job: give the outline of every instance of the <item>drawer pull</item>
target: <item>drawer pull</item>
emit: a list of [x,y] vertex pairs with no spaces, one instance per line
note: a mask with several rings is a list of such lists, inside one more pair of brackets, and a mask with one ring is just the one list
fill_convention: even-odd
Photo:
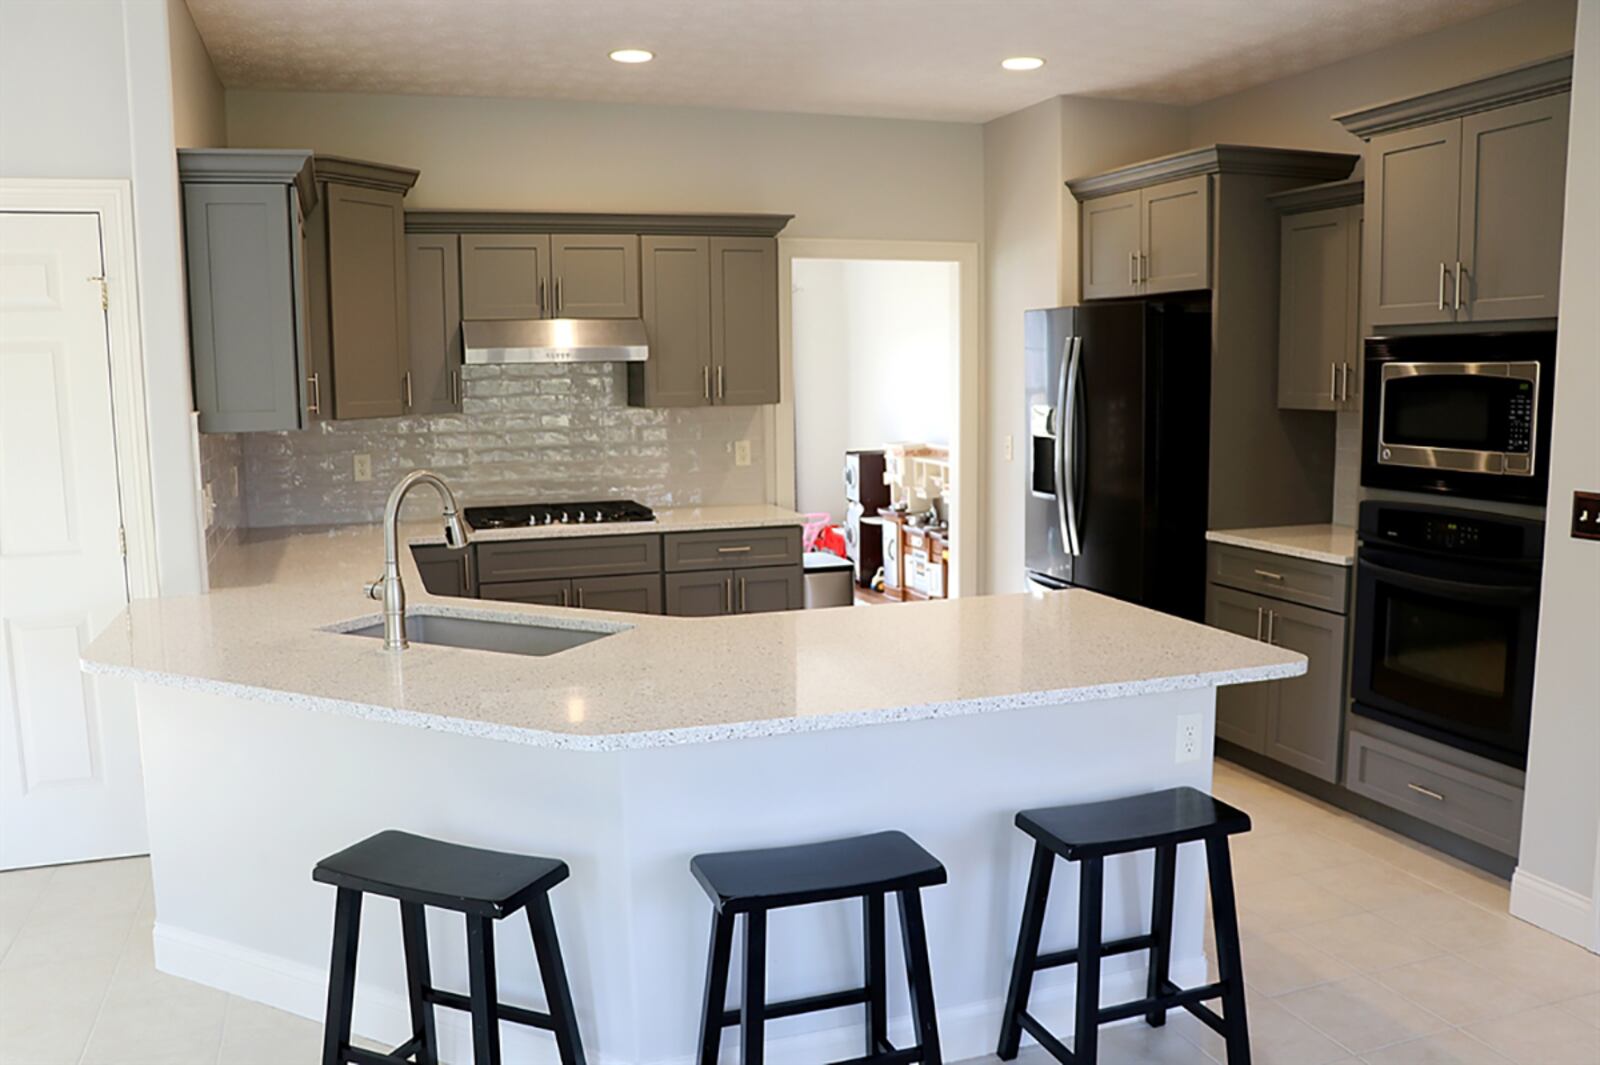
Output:
[[1438,792],[1414,783],[1408,783],[1407,786],[1412,791],[1439,802],[1445,801],[1445,796]]
[[752,550],[752,545],[729,546],[719,546],[717,550],[719,554],[730,554],[747,553]]
[[1257,568],[1254,571],[1255,575],[1267,580],[1279,582],[1285,580],[1282,574]]

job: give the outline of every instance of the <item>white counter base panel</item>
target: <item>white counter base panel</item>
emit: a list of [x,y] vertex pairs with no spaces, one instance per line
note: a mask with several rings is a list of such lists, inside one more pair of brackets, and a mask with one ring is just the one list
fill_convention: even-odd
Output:
[[[156,957],[161,970],[313,1018],[323,1015],[334,893],[309,879],[314,861],[372,832],[393,827],[481,846],[563,857],[574,874],[551,895],[590,1060],[608,1065],[688,1065],[693,1059],[711,906],[687,869],[697,851],[783,844],[892,828],[905,829],[947,864],[951,883],[924,892],[945,1057],[951,1061],[993,1053],[1030,851],[1011,819],[1023,807],[1099,799],[1184,784],[1209,788],[1211,760],[1173,764],[1177,715],[1201,714],[1205,749],[1211,748],[1215,689],[1203,688],[969,716],[663,748],[579,752],[498,742],[209,693],[138,685],[157,910]],[[769,995],[776,1000],[860,983],[860,907],[832,904],[778,912],[770,922]],[[408,1036],[397,906],[371,897],[364,908],[355,1028],[362,1035],[395,1044]],[[861,1009],[848,1009],[777,1022],[768,1027],[772,1065],[808,1065],[860,1053]],[[1185,847],[1180,859],[1173,977],[1182,984],[1203,982],[1204,862],[1198,849]],[[1105,931],[1108,939],[1146,930],[1150,903],[1150,855],[1107,862]],[[497,926],[502,999],[542,1006],[525,920],[518,914]],[[465,939],[456,914],[429,912],[434,975],[440,987],[465,990]],[[1034,1012],[1064,1036],[1071,1032],[1071,968],[1040,974]],[[1077,876],[1058,868],[1044,948],[1072,945]],[[896,926],[890,921],[891,1035],[899,1044],[911,1040]],[[1143,954],[1106,962],[1107,1001],[1142,995]],[[505,1025],[506,1061],[555,1062],[549,1036]],[[469,1061],[466,1015],[440,1010],[445,1060]]]

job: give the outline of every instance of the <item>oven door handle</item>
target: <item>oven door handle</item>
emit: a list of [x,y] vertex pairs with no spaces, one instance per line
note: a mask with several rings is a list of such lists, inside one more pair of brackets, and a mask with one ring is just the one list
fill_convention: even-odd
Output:
[[1499,604],[1522,603],[1537,596],[1537,586],[1483,584],[1417,574],[1361,559],[1358,572],[1364,575],[1370,575],[1415,588],[1457,598],[1468,598],[1475,602]]

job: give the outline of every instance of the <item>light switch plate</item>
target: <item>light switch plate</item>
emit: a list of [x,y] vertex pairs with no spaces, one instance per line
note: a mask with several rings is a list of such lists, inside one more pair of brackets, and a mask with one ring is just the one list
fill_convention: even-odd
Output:
[[366,482],[372,479],[371,454],[362,453],[354,455],[354,480],[358,482]]
[[1577,539],[1600,540],[1600,493],[1574,491],[1571,533],[1572,537]]

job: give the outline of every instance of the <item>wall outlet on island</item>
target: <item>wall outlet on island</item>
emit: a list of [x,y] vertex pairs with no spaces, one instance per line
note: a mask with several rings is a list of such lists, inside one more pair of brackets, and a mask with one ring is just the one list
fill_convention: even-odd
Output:
[[1198,714],[1180,715],[1177,719],[1176,749],[1175,762],[1179,764],[1198,760],[1202,757],[1201,744],[1203,728],[1202,716]]
[[748,467],[751,463],[751,445],[748,439],[736,441],[734,449],[736,466],[743,467]]
[[358,482],[366,482],[372,480],[372,466],[370,454],[362,453],[354,455],[354,480]]

